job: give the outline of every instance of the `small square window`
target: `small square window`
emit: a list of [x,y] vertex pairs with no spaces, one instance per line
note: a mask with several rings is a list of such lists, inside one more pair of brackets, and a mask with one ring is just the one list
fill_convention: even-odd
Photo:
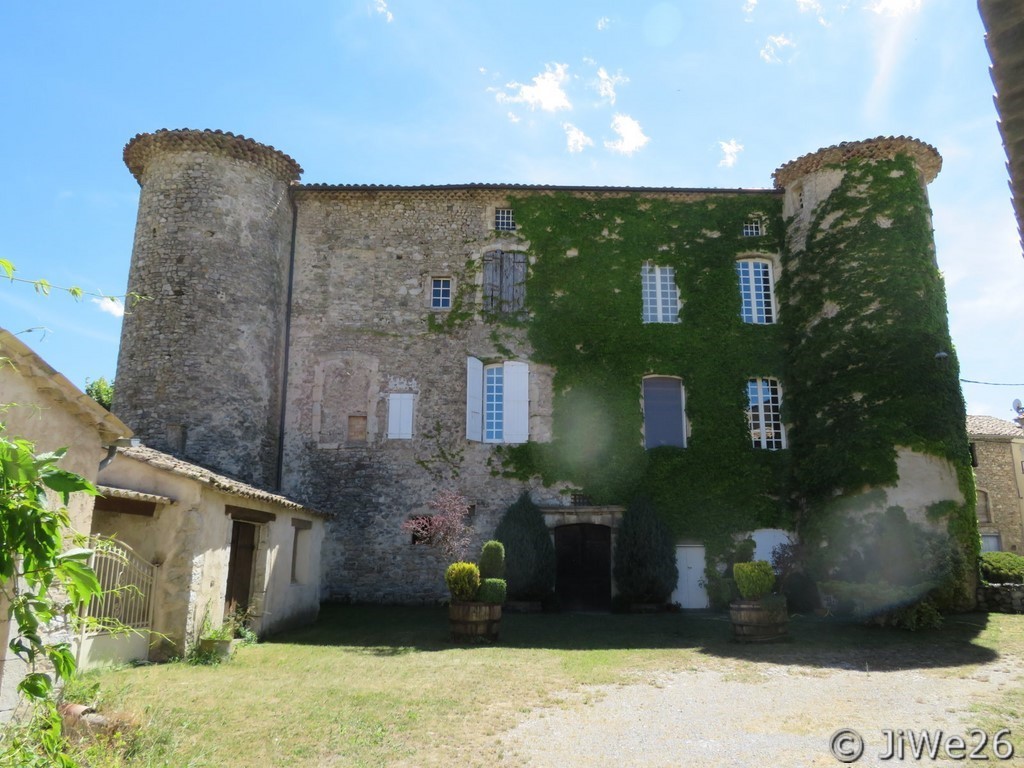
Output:
[[516,227],[513,208],[497,208],[495,211],[495,222],[494,229],[500,231],[515,231]]
[[743,225],[742,233],[744,237],[755,237],[763,235],[761,220],[756,219],[745,222]]
[[436,277],[432,279],[431,288],[431,308],[438,309],[450,309],[452,304],[452,282],[451,278],[443,277]]
[[364,415],[349,415],[347,422],[348,426],[347,443],[365,443],[367,440],[367,417]]

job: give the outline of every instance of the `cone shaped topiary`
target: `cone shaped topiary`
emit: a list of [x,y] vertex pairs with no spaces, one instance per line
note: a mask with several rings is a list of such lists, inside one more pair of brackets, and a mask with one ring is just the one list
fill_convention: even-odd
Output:
[[514,504],[506,511],[495,532],[495,538],[503,544],[505,549],[505,575],[510,600],[543,600],[553,592],[555,579],[555,552],[551,537],[540,510],[525,491]]
[[622,599],[632,603],[666,603],[679,582],[675,541],[669,530],[658,515],[651,501],[645,497],[639,497],[630,504],[623,516],[619,529],[614,555],[613,573]]

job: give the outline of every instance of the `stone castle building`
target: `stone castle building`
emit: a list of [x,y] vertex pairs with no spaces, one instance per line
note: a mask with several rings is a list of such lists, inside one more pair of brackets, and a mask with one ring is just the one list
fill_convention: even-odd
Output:
[[587,548],[591,533],[607,548],[629,493],[649,488],[684,545],[722,549],[728,538],[758,529],[799,530],[836,498],[853,503],[859,514],[899,507],[910,518],[943,530],[939,506],[971,504],[960,470],[968,463],[956,359],[950,343],[925,191],[942,164],[934,147],[902,136],[846,143],[807,155],[778,168],[773,189],[733,190],[480,184],[415,186],[301,184],[299,163],[275,148],[220,131],[162,130],[131,139],[123,158],[142,188],[128,289],[147,297],[124,318],[114,410],[147,445],[293,498],[328,514],[323,569],[325,597],[393,601],[430,599],[444,594],[437,554],[412,545],[400,526],[443,488],[457,488],[471,501],[478,539],[489,538],[504,509],[525,490],[547,511],[552,529],[581,533],[563,546]]

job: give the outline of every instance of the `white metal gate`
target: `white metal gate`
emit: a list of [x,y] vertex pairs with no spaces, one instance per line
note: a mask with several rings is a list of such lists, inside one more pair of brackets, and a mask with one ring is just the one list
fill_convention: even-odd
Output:
[[90,543],[93,551],[89,564],[95,572],[103,591],[101,595],[92,598],[85,614],[96,621],[86,623],[85,635],[100,634],[116,624],[138,631],[151,629],[153,614],[153,601],[156,567],[140,556],[126,544],[110,538],[93,538]]

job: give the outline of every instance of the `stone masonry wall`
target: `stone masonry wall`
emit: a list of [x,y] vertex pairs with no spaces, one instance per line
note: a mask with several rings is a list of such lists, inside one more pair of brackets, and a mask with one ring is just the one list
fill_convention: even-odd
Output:
[[984,511],[979,503],[979,529],[982,534],[999,534],[1003,550],[1019,554],[1024,553],[1024,531],[1022,527],[1022,502],[1017,480],[1020,464],[1015,460],[1011,440],[989,440],[973,437],[978,466],[974,469],[978,490],[987,492],[991,520],[983,519]]
[[[451,277],[456,294],[478,304],[479,259],[492,248],[527,250],[512,234],[493,231],[494,205],[503,203],[501,192],[468,190],[388,190],[298,191],[294,314],[292,321],[283,492],[330,514],[323,550],[325,597],[398,603],[445,598],[442,556],[428,548],[413,545],[400,524],[412,515],[429,513],[427,503],[440,489],[459,489],[475,507],[473,520],[477,533],[469,557],[474,559],[483,540],[490,538],[503,512],[528,485],[500,478],[492,464],[493,446],[466,440],[466,359],[469,354],[486,362],[530,359],[524,332],[485,324],[470,315],[446,330],[431,329],[429,318],[443,324],[451,313],[429,309],[431,278]],[[530,364],[530,439],[546,439],[550,432],[551,370]],[[388,439],[388,394],[415,394],[413,439]],[[533,488],[536,501],[563,504],[556,489]]]
[[287,180],[261,164],[187,148],[151,154],[140,174],[142,187],[128,289],[147,297],[125,316],[118,366],[115,411],[149,445],[269,488],[275,485],[282,349],[291,218]]

